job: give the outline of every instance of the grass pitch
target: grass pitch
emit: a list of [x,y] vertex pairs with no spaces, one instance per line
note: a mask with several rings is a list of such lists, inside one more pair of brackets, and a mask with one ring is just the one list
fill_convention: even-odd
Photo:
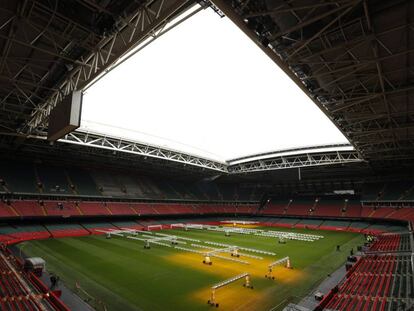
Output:
[[[245,258],[251,265],[242,264],[214,258],[212,266],[202,264],[203,256],[156,245],[149,250],[143,248],[143,242],[117,237],[108,240],[103,236],[93,236],[43,240],[22,243],[23,251],[30,256],[40,256],[46,260],[48,270],[58,274],[67,286],[74,289],[76,283],[97,299],[103,301],[108,310],[119,311],[139,310],[150,311],[172,310],[189,311],[206,310],[213,309],[207,303],[212,285],[244,272],[251,273],[253,290],[244,288],[242,280],[216,291],[216,297],[221,310],[245,310],[266,311],[278,305],[274,310],[280,310],[289,302],[297,301],[305,295],[328,275],[343,264],[351,249],[363,243],[363,236],[354,233],[295,229],[267,228],[263,229],[324,235],[323,239],[314,242],[294,241],[288,240],[286,244],[278,244],[275,238],[233,234],[229,237],[225,237],[223,232],[170,230],[163,232],[206,241],[211,241],[274,252],[277,256],[264,256],[263,260]],[[274,270],[276,279],[272,281],[264,277],[269,263],[285,256],[290,256],[293,270],[278,267]],[[341,252],[335,252],[336,245],[341,245]]]

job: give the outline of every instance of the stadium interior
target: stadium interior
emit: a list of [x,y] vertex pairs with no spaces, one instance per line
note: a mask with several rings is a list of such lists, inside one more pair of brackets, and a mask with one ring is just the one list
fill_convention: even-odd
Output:
[[[342,272],[324,271],[324,278],[308,284],[305,292],[296,293],[294,288],[282,299],[275,294],[268,301],[242,306],[226,305],[225,296],[219,308],[225,310],[414,310],[414,177],[414,1],[408,0],[272,0],[137,0],[61,0],[49,1],[27,0],[5,0],[0,3],[0,273],[0,310],[14,311],[57,310],[167,310],[151,305],[138,305],[136,309],[109,307],[93,298],[84,298],[70,286],[57,290],[50,287],[48,279],[27,268],[27,256],[39,254],[31,250],[31,241],[40,248],[42,241],[76,241],[87,238],[105,242],[105,236],[125,234],[130,230],[149,231],[153,225],[165,236],[172,232],[180,236],[173,224],[206,226],[207,230],[221,230],[225,221],[233,224],[230,238],[254,223],[257,229],[309,234],[353,234],[364,239],[341,259]],[[221,17],[230,19],[269,57],[298,85],[348,139],[350,143],[297,148],[247,156],[222,162],[154,145],[99,133],[73,130],[54,141],[48,139],[48,124],[54,108],[74,93],[96,83],[108,72],[153,41],[182,22],[191,23],[191,17],[199,10],[213,10]],[[171,304],[171,310],[208,310],[212,306],[203,302],[178,308]],[[305,249],[300,255],[290,254],[294,268],[296,258],[308,256]],[[88,303],[84,305],[67,293],[74,292]],[[264,285],[259,281],[252,292],[259,292]],[[252,284],[258,276],[251,270]],[[58,270],[58,263],[50,261],[51,266]],[[287,248],[297,243],[288,240]],[[113,236],[109,243],[122,238]],[[262,139],[273,134],[264,132]],[[319,301],[312,297],[321,293]]]

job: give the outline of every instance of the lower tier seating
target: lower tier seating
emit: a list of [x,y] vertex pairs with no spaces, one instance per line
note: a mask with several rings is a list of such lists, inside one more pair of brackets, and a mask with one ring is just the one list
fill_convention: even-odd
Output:
[[[16,259],[7,251],[0,251],[0,310],[9,311],[33,311],[56,310],[63,311],[70,310],[53,294],[48,293],[48,289],[42,284],[43,291],[37,286],[42,282],[32,274],[23,271],[20,262]],[[35,279],[39,282],[35,284],[31,281]]]
[[385,251],[383,252],[392,251],[409,251],[411,250],[410,239],[408,234],[391,234],[387,235],[382,235],[378,236],[374,244],[372,245],[371,250],[374,251]]
[[317,309],[321,310],[356,310],[377,311],[394,310],[412,310],[407,308],[413,303],[414,292],[413,271],[411,263],[411,255],[399,254],[395,252],[399,250],[412,251],[409,247],[409,243],[404,235],[392,234],[394,235],[384,235],[377,239],[372,245],[370,251],[385,250],[394,252],[391,254],[383,253],[385,254],[366,255],[362,256],[347,274],[343,281],[327,295],[328,298],[323,300]]

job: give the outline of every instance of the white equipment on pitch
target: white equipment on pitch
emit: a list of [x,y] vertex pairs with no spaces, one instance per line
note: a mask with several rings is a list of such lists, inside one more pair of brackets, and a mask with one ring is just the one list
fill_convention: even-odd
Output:
[[273,275],[273,268],[278,265],[284,265],[282,264],[286,263],[286,268],[291,269],[291,262],[289,256],[287,256],[272,263],[268,265],[268,274],[265,275],[266,278],[273,279],[274,281],[275,277]]
[[148,225],[147,228],[148,231],[153,230],[157,230],[155,229],[162,230],[163,228],[164,227],[160,224],[156,225]]
[[203,263],[207,265],[212,265],[211,257],[219,258],[224,260],[245,264],[249,264],[249,262],[242,260],[229,257],[227,257],[219,255],[219,253],[222,253],[229,252],[229,249],[215,249],[211,251],[202,251],[185,247],[177,246],[174,248],[177,249],[194,253],[199,254],[203,256]]
[[265,251],[254,249],[250,248],[242,247],[221,243],[206,241],[204,242],[207,244],[223,247],[236,247],[240,250],[257,253],[266,255],[275,256],[276,254],[276,253]]
[[162,242],[164,241],[171,242],[171,245],[183,244],[187,243],[183,241],[178,241],[176,236],[156,237],[155,236],[143,235],[142,238],[131,236],[127,236],[128,239],[143,241],[145,242],[144,248],[147,249],[151,249],[150,245],[151,243],[164,246],[171,247],[171,246],[165,243]]
[[245,279],[243,286],[244,287],[248,288],[253,289],[253,287],[250,282],[250,274],[248,273],[244,273],[224,281],[216,284],[211,287],[211,294],[210,298],[207,302],[209,305],[217,307],[220,305],[216,302],[215,291],[220,288],[224,287],[241,279]]

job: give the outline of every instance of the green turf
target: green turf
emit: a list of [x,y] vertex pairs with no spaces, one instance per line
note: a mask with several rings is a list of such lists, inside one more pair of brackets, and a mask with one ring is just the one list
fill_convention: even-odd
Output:
[[[184,263],[171,262],[168,258],[181,251],[154,245],[151,250],[144,250],[142,242],[119,238],[106,239],[102,236],[90,236],[86,237],[54,239],[25,242],[23,250],[27,255],[43,257],[47,262],[48,270],[57,273],[69,288],[73,289],[77,281],[88,293],[103,301],[109,310],[148,310],[152,311],[171,310],[193,311],[210,309],[205,302],[192,299],[191,294],[223,280],[223,276],[212,274],[205,270],[192,268]],[[274,238],[240,235],[234,234],[230,237],[225,237],[223,233],[207,231],[192,231],[170,230],[166,232],[203,240],[213,241],[270,251],[278,253],[275,258],[265,258],[269,260],[290,255],[294,269],[304,272],[302,277],[288,284],[280,284],[277,280],[273,282],[263,278],[254,278],[255,290],[266,293],[265,299],[255,306],[247,307],[243,310],[267,310],[276,305],[296,300],[304,296],[330,273],[344,263],[350,250],[363,243],[363,237],[359,234],[343,232],[275,228],[274,230],[299,232],[322,235],[326,238],[314,242],[288,241],[287,244],[276,244]],[[334,247],[339,244],[343,247],[341,252],[336,252]]]

